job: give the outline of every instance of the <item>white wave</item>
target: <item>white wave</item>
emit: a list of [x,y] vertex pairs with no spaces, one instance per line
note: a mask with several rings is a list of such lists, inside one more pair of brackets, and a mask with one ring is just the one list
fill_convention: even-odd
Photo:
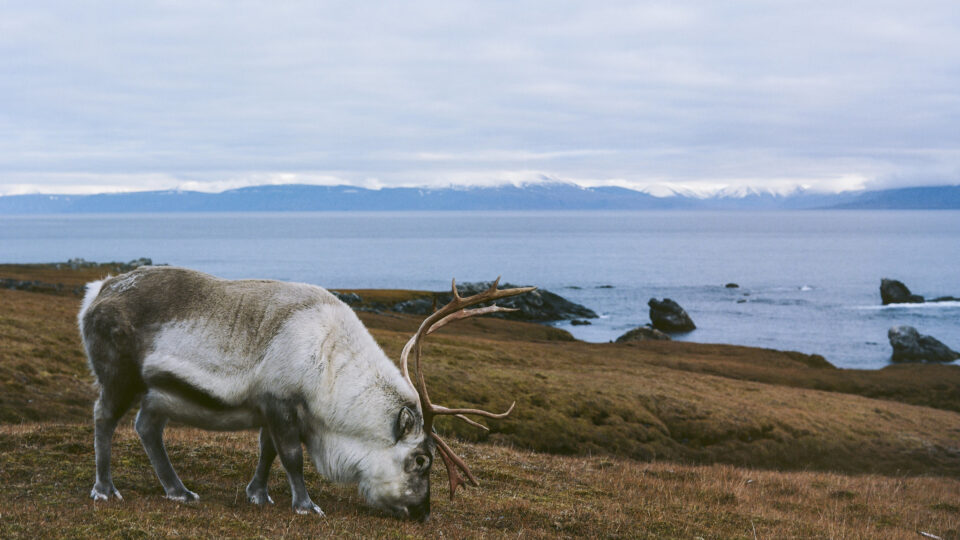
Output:
[[854,306],[853,309],[862,310],[911,310],[934,309],[941,309],[960,308],[960,301],[944,301],[940,302],[930,302],[911,304],[895,304],[883,305],[861,306]]

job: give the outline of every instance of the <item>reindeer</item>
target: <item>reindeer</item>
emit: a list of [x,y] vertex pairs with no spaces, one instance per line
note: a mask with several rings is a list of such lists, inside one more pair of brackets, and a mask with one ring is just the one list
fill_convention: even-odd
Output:
[[[209,430],[259,429],[259,460],[246,492],[249,501],[257,505],[273,504],[266,485],[274,458],[279,457],[291,487],[293,509],[298,513],[324,515],[308,494],[304,481],[302,445],[306,446],[317,470],[331,481],[356,484],[366,502],[397,517],[426,520],[430,510],[430,473],[435,449],[447,467],[451,500],[466,474],[469,484],[479,485],[469,468],[432,429],[435,417],[450,414],[480,428],[487,428],[465,415],[503,418],[513,410],[515,403],[504,413],[441,407],[430,402],[420,365],[422,339],[452,321],[509,309],[496,306],[466,308],[535,289],[530,287],[499,290],[497,281],[486,291],[463,299],[452,282],[453,300],[425,319],[401,352],[400,370],[384,353],[352,310],[328,291],[312,285],[264,280],[224,280],[189,269],[149,266],[89,284],[78,316],[81,337],[100,391],[94,407],[96,479],[90,496],[96,501],[122,498],[112,481],[110,464],[112,437],[118,421],[138,399],[139,408],[134,425],[167,498],[184,502],[198,501],[198,495],[187,489],[178,477],[163,445],[163,430],[169,420]],[[413,378],[408,366],[411,353],[415,357]]]

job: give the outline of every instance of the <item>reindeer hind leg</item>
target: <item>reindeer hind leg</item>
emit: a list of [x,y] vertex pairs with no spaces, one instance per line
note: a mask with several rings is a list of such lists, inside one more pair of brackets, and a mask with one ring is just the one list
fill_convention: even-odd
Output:
[[152,404],[151,395],[149,391],[142,401],[141,406],[135,421],[135,428],[141,440],[143,446],[165,491],[167,498],[183,502],[191,502],[199,500],[199,496],[185,487],[176,472],[167,454],[163,440],[163,433],[167,420],[166,416]]
[[112,438],[118,423],[142,391],[142,381],[133,363],[121,355],[111,346],[103,346],[101,341],[95,338],[85,339],[90,359],[90,364],[98,381],[100,388],[99,396],[94,406],[94,438],[96,473],[95,483],[90,495],[95,501],[106,500],[112,497],[123,499],[112,482],[111,466]]

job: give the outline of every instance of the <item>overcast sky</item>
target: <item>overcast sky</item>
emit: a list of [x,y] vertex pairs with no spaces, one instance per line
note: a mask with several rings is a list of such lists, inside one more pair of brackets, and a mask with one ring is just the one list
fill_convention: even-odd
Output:
[[212,190],[261,183],[347,183],[366,186],[475,184],[551,180],[644,187],[666,185],[698,189],[751,186],[784,189],[799,185],[829,190],[960,183],[960,10],[953,1],[848,1],[556,2],[236,2],[0,2],[0,193],[83,192],[172,188]]

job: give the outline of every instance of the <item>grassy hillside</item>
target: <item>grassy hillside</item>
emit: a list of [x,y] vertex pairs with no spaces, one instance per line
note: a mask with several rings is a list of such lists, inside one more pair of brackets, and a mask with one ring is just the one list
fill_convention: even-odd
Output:
[[[202,495],[201,505],[184,507],[165,500],[128,421],[117,434],[115,478],[125,502],[94,506],[86,497],[93,475],[91,408],[94,394],[74,323],[80,299],[73,295],[0,290],[0,498],[0,538],[61,530],[72,536],[200,535],[291,536],[326,534],[431,535],[623,536],[753,538],[790,536],[915,537],[918,529],[950,538],[960,521],[960,367],[909,365],[874,371],[842,370],[807,355],[742,347],[671,342],[596,344],[571,341],[567,333],[543,326],[492,319],[464,321],[429,338],[424,357],[430,394],[437,403],[500,409],[517,399],[517,409],[507,420],[491,421],[489,435],[443,418],[437,428],[455,437],[485,486],[451,503],[446,500],[443,467],[434,471],[435,512],[431,526],[400,523],[363,508],[351,487],[331,486],[314,476],[309,485],[329,517],[323,521],[290,514],[288,489],[278,466],[274,469],[277,508],[258,509],[247,506],[241,492],[256,461],[254,434],[214,434],[182,428],[170,429],[169,449],[187,485]],[[364,312],[360,316],[393,359],[420,321],[415,317]],[[43,281],[73,284],[98,277],[103,269],[44,270]],[[0,279],[12,277],[13,267],[0,265]],[[19,267],[16,279],[30,279],[29,267]],[[385,291],[390,300],[403,299],[403,291]]]

